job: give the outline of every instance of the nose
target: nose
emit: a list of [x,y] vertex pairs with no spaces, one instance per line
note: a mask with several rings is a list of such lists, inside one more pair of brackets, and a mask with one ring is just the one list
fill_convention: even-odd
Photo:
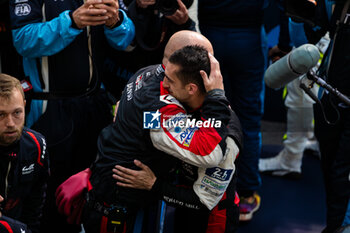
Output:
[[15,125],[15,123],[12,115],[10,114],[9,114],[6,120],[6,127],[14,127]]
[[166,77],[165,79],[164,77],[163,81],[162,86],[163,84],[163,88],[168,89],[169,88],[169,84]]

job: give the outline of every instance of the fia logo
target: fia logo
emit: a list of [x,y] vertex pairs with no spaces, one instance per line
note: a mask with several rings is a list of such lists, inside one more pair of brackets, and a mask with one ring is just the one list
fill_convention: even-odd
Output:
[[25,3],[21,4],[17,4],[15,7],[15,11],[14,9],[16,15],[19,16],[24,16],[28,15],[31,11],[31,8],[29,4]]
[[161,114],[158,109],[157,111],[148,112],[144,112],[143,117],[143,128],[146,129],[159,129],[160,127],[160,118]]

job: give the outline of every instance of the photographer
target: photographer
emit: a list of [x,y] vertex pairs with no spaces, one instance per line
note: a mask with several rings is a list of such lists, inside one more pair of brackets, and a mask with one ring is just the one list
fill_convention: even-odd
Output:
[[188,14],[188,9],[192,4],[194,0],[152,0],[148,1],[144,0],[119,0],[120,8],[125,10],[135,25],[135,38],[133,42],[126,51],[112,51],[108,52],[103,71],[104,81],[108,87],[114,87],[108,90],[118,99],[128,79],[138,70],[143,67],[153,64],[158,64],[162,59],[165,46],[172,35],[176,32],[183,30],[188,30],[195,31],[195,24]]
[[17,78],[23,78],[24,76],[23,70],[21,62],[21,58],[13,46],[12,39],[10,21],[10,13],[8,9],[9,7],[9,0],[0,0],[0,73],[5,73],[13,76]]
[[[326,192],[327,204],[327,225],[322,233],[334,233],[339,228],[349,225],[350,205],[349,206],[350,192],[349,174],[350,170],[350,107],[344,103],[338,98],[328,91],[319,92],[322,105],[318,104],[314,105],[315,127],[315,134],[320,144],[321,160]],[[298,34],[300,38],[307,38],[309,42],[314,43],[319,40],[322,35],[329,30],[331,42],[321,65],[318,71],[318,76],[324,79],[328,83],[345,95],[350,97],[350,80],[349,76],[350,72],[350,17],[349,0],[330,1],[326,0],[319,0],[315,6],[310,5],[310,1],[287,1],[287,10],[292,18],[293,22],[293,30],[301,30]]]
[[232,108],[236,113],[241,123],[244,136],[244,142],[243,149],[237,161],[237,173],[238,175],[237,186],[238,193],[240,197],[240,221],[249,221],[253,218],[253,214],[259,209],[261,199],[257,192],[261,184],[260,175],[258,169],[258,163],[261,152],[261,134],[260,129],[263,112],[264,98],[264,92],[263,77],[266,66],[267,50],[267,39],[263,23],[263,16],[264,10],[268,5],[269,1],[265,0],[255,0],[251,1],[241,0],[202,0],[198,2],[198,16],[200,32],[212,42],[216,56],[221,65],[221,70],[224,78],[225,92]]

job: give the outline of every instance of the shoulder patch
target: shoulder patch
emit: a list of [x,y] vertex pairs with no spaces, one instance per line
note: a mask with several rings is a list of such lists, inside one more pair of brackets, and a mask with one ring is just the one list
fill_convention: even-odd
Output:
[[[30,14],[31,10],[31,8],[29,4],[28,3],[19,3],[21,4],[16,4],[14,11],[15,15],[18,16],[25,16]],[[21,1],[23,2],[23,0]]]

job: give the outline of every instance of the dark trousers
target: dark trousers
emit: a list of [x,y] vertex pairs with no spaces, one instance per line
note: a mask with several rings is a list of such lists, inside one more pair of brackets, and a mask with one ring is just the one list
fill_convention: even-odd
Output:
[[326,116],[329,121],[335,122],[338,117],[335,108],[339,111],[339,119],[337,123],[333,125],[328,125],[323,117],[322,112],[319,106],[315,106],[315,134],[320,144],[322,169],[323,170],[326,193],[327,213],[327,226],[323,233],[333,233],[338,228],[344,225],[350,224],[349,220],[345,217],[347,213],[350,214],[349,206],[350,190],[350,183],[349,179],[350,171],[350,108],[341,104],[334,98],[329,98],[329,96],[324,96],[322,100]]
[[264,98],[264,90],[263,75],[265,70],[267,57],[267,43],[264,30],[260,27],[254,28],[232,28],[208,26],[200,23],[200,31],[212,42],[215,53],[215,56],[220,63],[220,67],[223,77],[226,96],[230,102],[232,108],[237,115],[241,123],[244,137],[244,145],[237,162],[238,181],[237,185],[238,191],[255,191],[260,187],[261,183],[260,175],[258,169],[258,163],[261,152],[261,134],[260,129],[263,112]]

